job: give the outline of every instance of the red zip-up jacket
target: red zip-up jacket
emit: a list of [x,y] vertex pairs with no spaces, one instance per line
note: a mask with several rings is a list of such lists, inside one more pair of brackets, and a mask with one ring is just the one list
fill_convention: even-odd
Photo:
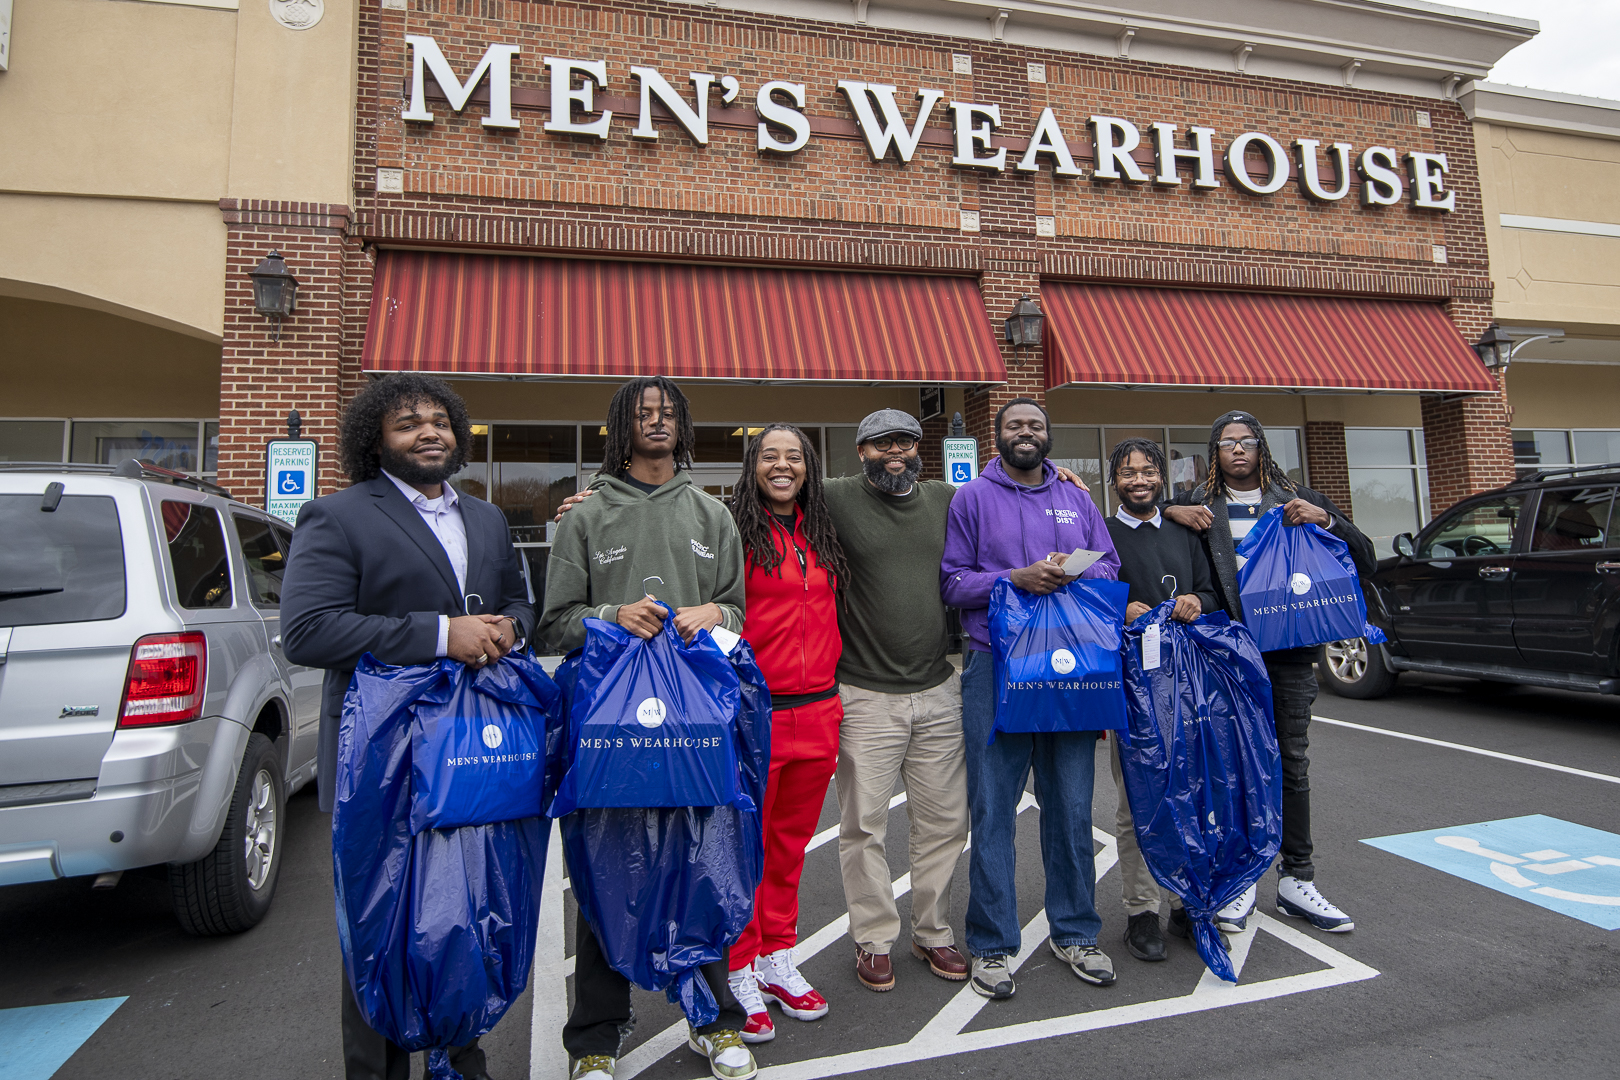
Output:
[[772,537],[783,560],[777,568],[769,571],[757,568],[749,556],[746,567],[746,614],[743,635],[750,643],[767,684],[773,695],[796,695],[822,691],[834,686],[841,647],[834,589],[830,573],[821,566],[803,530],[803,512],[797,509],[793,534],[772,518]]

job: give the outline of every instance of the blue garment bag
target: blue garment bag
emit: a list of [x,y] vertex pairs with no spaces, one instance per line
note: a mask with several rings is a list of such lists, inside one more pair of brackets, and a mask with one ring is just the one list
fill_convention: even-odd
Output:
[[1367,626],[1365,599],[1346,542],[1314,524],[1287,526],[1281,506],[1268,510],[1235,548],[1235,553],[1247,560],[1238,570],[1238,584],[1243,620],[1263,652],[1315,645],[1378,633]]
[[700,631],[688,645],[674,627],[673,609],[661,604],[666,613],[662,630],[649,639],[638,638],[615,624],[587,617],[582,663],[591,676],[579,682],[568,707],[569,767],[549,812],[558,818],[578,808],[629,808],[734,805],[749,810],[756,805],[739,786],[739,762],[732,731],[740,703],[739,676],[709,633]]
[[[714,1022],[719,1006],[698,968],[722,957],[752,919],[754,893],[763,874],[763,832],[760,812],[769,775],[771,699],[748,642],[739,640],[722,658],[732,668],[737,682],[737,708],[726,731],[737,766],[738,792],[747,799],[711,805],[664,808],[581,808],[558,819],[573,895],[611,966],[643,989],[664,991],[695,1027]],[[612,652],[591,648],[589,640],[557,669],[557,681],[570,703],[589,699],[614,667]],[[568,720],[556,719],[547,743],[557,747],[557,769],[566,769],[579,753],[578,741],[562,737],[574,713],[570,708]]]
[[1020,590],[1007,578],[998,578],[991,590],[989,621],[998,695],[991,744],[997,732],[1071,732],[1121,729],[1127,726],[1120,654],[1122,625],[1130,587],[1122,582],[1106,580],[1078,580],[1043,596]]
[[[334,888],[343,962],[360,1009],[371,1027],[408,1051],[462,1045],[490,1031],[525,988],[533,957],[548,830],[535,799],[496,798],[484,804],[464,791],[467,774],[428,767],[421,772],[429,787],[418,789],[414,747],[464,744],[451,733],[465,722],[473,732],[495,724],[505,732],[547,730],[560,722],[559,692],[536,661],[513,654],[479,671],[450,660],[410,667],[385,666],[367,654],[359,663],[347,692],[340,726],[333,825]],[[414,827],[413,820],[511,814],[519,808],[532,816],[454,828]]]
[[[1237,979],[1214,921],[1215,913],[1257,881],[1269,869],[1281,843],[1281,763],[1273,722],[1270,684],[1260,651],[1248,629],[1219,611],[1187,624],[1173,619],[1174,597],[1138,619],[1125,630],[1124,665],[1130,728],[1119,744],[1122,774],[1141,854],[1156,881],[1183,900],[1199,954],[1213,973],[1231,983]],[[1150,637],[1157,631],[1157,657]]]
[[549,677],[533,678],[537,665],[520,658],[511,664],[493,664],[468,679],[445,679],[422,696],[413,712],[411,730],[412,786],[411,828],[414,834],[426,828],[453,828],[542,816],[543,808],[544,737],[548,714],[560,706],[560,693]]

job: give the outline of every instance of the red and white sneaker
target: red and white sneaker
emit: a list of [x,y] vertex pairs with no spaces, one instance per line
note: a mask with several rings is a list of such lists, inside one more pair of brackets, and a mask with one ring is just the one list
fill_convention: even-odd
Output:
[[759,957],[754,966],[760,992],[766,1002],[775,1002],[786,1015],[804,1021],[814,1021],[828,1013],[828,1003],[802,976],[794,963],[793,950],[789,948]]
[[774,1024],[768,1013],[766,1004],[762,997],[753,966],[747,968],[731,971],[728,980],[730,990],[749,1018],[740,1035],[745,1043],[754,1044],[772,1041],[775,1036]]

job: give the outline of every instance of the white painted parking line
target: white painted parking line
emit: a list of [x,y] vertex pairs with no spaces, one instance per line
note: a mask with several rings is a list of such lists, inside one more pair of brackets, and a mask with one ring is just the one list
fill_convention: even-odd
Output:
[[[657,1062],[685,1042],[687,1037],[685,1020],[669,1026],[619,1059],[615,1073],[617,1080],[629,1080]],[[849,918],[846,912],[795,946],[795,960],[801,965],[847,934]],[[896,900],[909,892],[911,881],[908,871],[893,882],[893,894]],[[1034,795],[1026,790],[1017,808],[1018,814],[1037,805]],[[891,808],[904,800],[904,792],[891,801]],[[964,853],[972,846],[970,833]],[[1039,917],[1044,925],[1044,911]]]
[[1313,720],[1319,722],[1360,731],[1380,734],[1400,739],[1452,749],[1492,758],[1612,783],[1620,784],[1620,776],[1579,769],[1554,763],[1504,753],[1458,743],[1435,739],[1382,728],[1337,720],[1313,714]]

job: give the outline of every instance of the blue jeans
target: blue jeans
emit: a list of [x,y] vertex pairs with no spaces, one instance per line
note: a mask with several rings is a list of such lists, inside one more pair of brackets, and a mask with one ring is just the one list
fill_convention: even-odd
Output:
[[1015,886],[1015,837],[1018,806],[1032,767],[1040,813],[1040,838],[1045,881],[1045,905],[1052,941],[1059,946],[1095,944],[1101,923],[1094,901],[1096,883],[1092,831],[1092,803],[1097,733],[1027,734],[999,733],[993,745],[987,745],[993,727],[997,692],[991,654],[970,649],[961,679],[963,719],[971,829],[969,902],[966,917],[966,945],[975,956],[1016,955],[1022,945]]

